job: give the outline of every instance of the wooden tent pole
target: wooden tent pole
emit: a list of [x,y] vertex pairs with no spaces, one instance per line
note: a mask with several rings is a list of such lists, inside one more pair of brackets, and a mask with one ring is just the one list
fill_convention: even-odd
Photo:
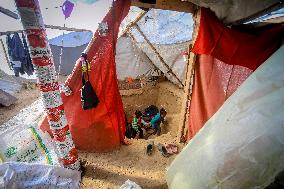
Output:
[[143,18],[143,16],[148,12],[145,11],[141,11],[143,12],[139,12],[141,13],[131,22],[127,25],[125,29],[119,37],[124,35],[125,33],[129,33],[128,32],[133,25],[137,23],[137,22]]
[[159,53],[157,50],[151,43],[142,31],[140,27],[136,24],[134,26],[142,36],[147,43],[152,49],[158,57],[159,59],[162,63],[168,70],[168,72],[170,72],[179,83],[182,87],[184,87],[183,83],[180,80],[172,70],[166,63],[163,58]]
[[55,71],[54,62],[50,49],[45,30],[38,0],[14,0],[24,29],[26,34],[29,45],[29,52],[35,69],[39,87],[43,101],[44,106],[47,116],[51,131],[53,135],[56,147],[58,151],[58,158],[65,168],[79,170],[80,166],[77,151],[74,145],[68,123],[65,115],[64,108],[59,89],[59,86]]
[[184,90],[184,98],[183,98],[181,114],[183,117],[182,116],[182,121],[178,130],[178,137],[180,141],[180,142],[184,142],[184,131],[188,113],[189,103],[191,95],[190,94],[192,90],[193,79],[192,75],[193,76],[195,64],[196,56],[195,54],[190,52],[189,54],[189,58],[188,62],[186,78]]
[[[133,41],[137,48],[140,48],[136,45],[137,43],[137,42],[135,38],[131,33],[129,30],[127,33],[128,36],[129,34],[129,36]],[[150,59],[146,54],[145,52],[145,56],[150,60],[150,62],[154,67],[154,68],[159,70],[159,68],[157,68],[157,67]]]
[[194,53],[190,52],[194,44],[197,37],[200,23],[200,16],[201,12],[200,9],[194,13],[193,17],[194,23],[193,27],[192,40],[191,44],[190,44],[188,49],[189,53],[188,63],[186,73],[186,78],[184,90],[184,95],[183,99],[182,104],[181,116],[183,116],[181,121],[179,125],[180,125],[178,131],[178,138],[181,142],[185,142],[186,140],[184,136],[185,132],[185,126],[188,116],[188,111],[190,104],[192,91],[192,87],[194,80],[194,73],[196,61],[196,56]]

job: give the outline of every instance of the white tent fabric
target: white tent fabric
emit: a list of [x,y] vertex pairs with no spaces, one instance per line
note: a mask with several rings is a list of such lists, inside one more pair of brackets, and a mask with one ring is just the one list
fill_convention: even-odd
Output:
[[280,172],[284,170],[284,100],[283,96],[284,90],[284,68],[283,64],[284,54],[284,45],[278,50],[271,57],[254,72],[224,104],[218,111],[204,126],[199,132],[188,144],[172,163],[167,172],[167,181],[169,188],[174,189],[178,188],[183,189],[193,188],[214,189],[220,188],[227,189],[237,188],[242,189],[252,188],[257,189],[262,189],[269,185]]
[[153,68],[153,66],[148,58],[143,51],[140,50],[132,41],[129,37],[120,37],[117,42],[116,51],[116,58],[115,56],[116,64],[116,68],[117,76],[119,80],[123,80],[128,77],[136,78],[139,76],[145,75],[148,72]]
[[[163,45],[153,44],[159,53],[163,58],[165,62],[172,70],[179,79],[179,80],[183,82],[185,78],[186,65],[187,63],[188,62],[184,61],[182,53],[187,51],[187,49],[189,44],[190,43],[187,42],[178,44]],[[144,43],[139,43],[138,45],[147,55],[156,67],[160,69],[168,79],[174,83],[179,85],[179,83],[177,80],[162,63],[156,53],[150,48],[148,44]]]

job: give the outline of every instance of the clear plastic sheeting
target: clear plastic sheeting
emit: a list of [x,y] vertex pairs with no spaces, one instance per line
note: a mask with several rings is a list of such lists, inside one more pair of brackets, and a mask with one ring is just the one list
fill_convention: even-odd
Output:
[[132,181],[128,180],[118,189],[142,189],[139,185]]
[[116,64],[116,69],[117,77],[119,80],[123,80],[127,78],[128,77],[136,78],[140,76],[144,75],[148,72],[154,67],[149,59],[142,50],[139,49],[132,41],[129,37],[120,37],[117,42],[116,47],[116,54],[115,58]]
[[[138,24],[143,32],[147,37],[151,43],[158,44],[169,44],[186,42],[191,40],[192,33],[193,29],[193,23],[192,14],[180,12],[165,10],[150,9],[141,19],[137,24]],[[130,11],[127,17],[123,21],[119,30],[123,32],[127,25],[137,17],[142,10],[136,7],[131,7]],[[144,41],[143,37],[139,33],[138,31],[131,32],[135,37],[139,43]]]
[[[172,69],[173,73],[177,76],[179,80],[183,82],[185,78],[186,65],[187,63],[188,62],[184,61],[182,53],[187,52],[188,44],[190,43],[186,42],[184,43],[173,44],[167,45],[163,45],[153,44],[153,45],[157,50],[159,54],[163,57],[163,59],[168,66]],[[177,79],[170,73],[168,68],[162,63],[158,56],[149,46],[149,44],[145,43],[139,43],[138,45],[149,58],[157,68],[159,68],[169,80],[178,85],[179,85],[179,83]]]
[[239,189],[262,189],[269,185],[274,179],[284,168],[284,100],[283,96],[284,92],[284,69],[283,65],[284,53],[284,46],[283,46],[275,53],[251,75],[206,124],[177,157],[170,166],[167,172],[167,182],[170,189],[187,189],[192,188],[215,189],[219,188],[226,189],[238,188]]
[[74,170],[68,169],[61,167],[50,166],[46,165],[32,164],[22,163],[11,162],[5,163],[0,165],[0,188],[11,189],[22,189],[26,188],[35,189],[41,188],[56,189],[75,189],[79,188],[81,178],[80,172]]

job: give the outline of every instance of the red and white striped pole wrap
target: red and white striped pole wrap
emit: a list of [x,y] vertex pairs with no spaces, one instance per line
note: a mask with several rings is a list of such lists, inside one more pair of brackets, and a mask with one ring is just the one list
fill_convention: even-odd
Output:
[[62,163],[64,167],[76,170],[79,170],[80,166],[78,158],[78,154],[73,142],[68,123],[65,114],[62,100],[60,95],[59,86],[56,74],[52,55],[47,38],[38,0],[15,0],[16,6],[21,19],[22,24],[25,30],[29,44],[29,48],[32,61],[36,71],[37,79],[46,112],[48,116],[48,120],[53,134],[58,153],[59,159]]

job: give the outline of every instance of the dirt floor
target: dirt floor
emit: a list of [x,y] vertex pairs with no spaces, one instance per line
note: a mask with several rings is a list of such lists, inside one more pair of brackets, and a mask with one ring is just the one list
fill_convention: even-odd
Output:
[[31,104],[40,97],[40,94],[38,89],[24,89],[23,87],[23,89],[14,95],[14,96],[18,98],[17,102],[14,104],[8,107],[0,107],[0,126],[11,118],[15,116],[20,110]]
[[[180,119],[181,98],[183,92],[174,85],[169,82],[163,82],[153,86],[145,87],[144,91],[141,95],[123,96],[123,101],[126,112],[128,116],[132,115],[136,109],[142,110],[153,103],[160,108],[163,107],[167,110],[168,114],[166,118],[166,124],[162,126],[162,135],[158,137],[156,136],[150,136],[148,140],[140,139],[134,139],[130,140],[130,145],[124,145],[114,151],[106,153],[92,153],[80,152],[79,155],[82,160],[86,161],[86,172],[82,179],[81,188],[92,188],[113,189],[118,188],[128,179],[135,182],[140,185],[143,189],[152,188],[162,189],[167,188],[166,180],[165,179],[166,169],[174,159],[176,155],[173,155],[167,158],[162,156],[158,150],[156,145],[160,143],[164,144],[169,143],[174,143],[178,145],[180,151],[183,147],[183,145],[179,144],[176,137]],[[8,107],[0,107],[0,124],[5,122],[17,114],[20,110],[29,105],[39,98],[40,96],[38,89],[23,89],[18,93],[16,95],[19,99],[15,105]],[[150,156],[146,155],[146,145],[153,140],[155,145],[153,154]]]
[[[15,116],[20,110],[30,105],[35,101],[40,98],[40,92],[38,88],[34,85],[31,88],[30,85],[32,84],[29,84],[29,87],[24,87],[28,85],[24,84],[21,90],[17,93],[14,96],[18,99],[16,103],[8,107],[0,107],[0,126],[11,118]],[[59,82],[62,83],[66,80],[67,77],[65,76],[60,76],[59,78]]]
[[[173,155],[167,158],[162,156],[158,150],[156,145],[159,143],[163,144],[170,143],[174,143],[178,145],[180,151],[183,147],[183,145],[178,143],[176,138],[179,124],[182,90],[177,88],[176,86],[168,82],[163,82],[154,87],[146,87],[141,95],[123,96],[123,101],[126,113],[129,117],[137,109],[142,110],[148,106],[153,104],[159,107],[164,107],[168,113],[166,119],[168,123],[162,126],[162,136],[150,136],[148,140],[140,139],[132,139],[130,146],[122,146],[118,149],[112,152],[106,153],[80,153],[80,158],[86,161],[86,173],[82,181],[81,188],[92,188],[113,189],[118,188],[128,179],[137,183],[144,189],[168,189],[165,178],[166,169],[174,159],[176,155]],[[146,155],[146,145],[153,140],[155,142],[154,153],[150,156]]]

